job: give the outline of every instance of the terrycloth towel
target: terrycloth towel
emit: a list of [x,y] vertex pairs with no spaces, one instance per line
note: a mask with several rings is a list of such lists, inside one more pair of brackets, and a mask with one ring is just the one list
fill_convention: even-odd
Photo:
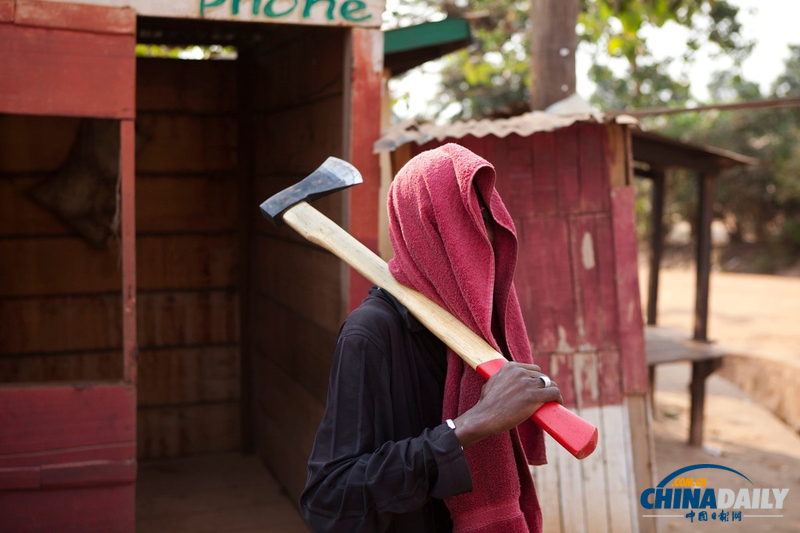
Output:
[[[390,189],[388,203],[390,238],[395,254],[388,267],[398,281],[419,291],[449,311],[506,357],[518,362],[532,363],[529,342],[513,283],[518,247],[513,221],[495,189],[495,172],[490,163],[460,145],[449,144],[416,156],[400,170]],[[485,439],[465,451],[473,481],[473,491],[447,500],[456,532],[534,533],[542,530],[541,512],[527,464],[546,463],[542,430],[530,421],[508,432]],[[476,404],[485,380],[450,350],[444,398],[443,419],[455,418]],[[473,182],[484,198],[494,220],[494,246],[489,241]]]

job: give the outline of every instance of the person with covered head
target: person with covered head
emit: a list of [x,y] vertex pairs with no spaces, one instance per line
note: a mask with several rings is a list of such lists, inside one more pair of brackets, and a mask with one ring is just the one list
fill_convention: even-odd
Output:
[[562,400],[558,388],[532,362],[530,346],[513,283],[518,248],[514,224],[495,188],[495,170],[489,162],[454,143],[415,156],[400,170],[390,188],[388,201],[389,229],[394,255],[388,266],[397,281],[420,292],[456,316],[509,360],[487,382],[420,324],[389,292],[374,286],[362,304],[350,314],[340,330],[333,361],[326,409],[308,463],[308,479],[300,501],[301,512],[312,530],[320,532],[358,531],[369,532],[478,532],[531,533],[542,531],[541,512],[528,466],[546,463],[542,430],[529,419],[543,403]]

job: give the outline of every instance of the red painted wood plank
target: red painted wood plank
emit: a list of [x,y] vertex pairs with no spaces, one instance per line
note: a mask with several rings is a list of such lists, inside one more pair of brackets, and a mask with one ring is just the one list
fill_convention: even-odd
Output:
[[605,126],[593,124],[580,124],[572,127],[577,129],[579,133],[579,155],[580,195],[580,212],[590,212],[607,211],[609,207],[609,186],[606,154],[607,146],[605,135]]
[[529,137],[529,148],[532,152],[532,172],[530,189],[526,194],[530,194],[528,214],[535,216],[554,215],[558,213],[558,185],[557,181],[559,174],[557,166],[558,162],[557,134],[550,132],[543,132]]
[[603,214],[578,215],[570,219],[570,234],[572,257],[572,268],[575,281],[575,295],[579,324],[578,333],[581,339],[581,350],[605,349],[616,348],[618,336],[613,241],[611,234],[611,216]]
[[555,154],[556,160],[555,172],[558,189],[558,212],[563,213],[577,212],[580,208],[579,158],[578,139],[578,131],[574,126],[554,131],[556,150]]
[[133,533],[135,529],[135,484],[122,485],[88,488],[77,490],[66,489],[58,490],[25,490],[5,492],[0,497],[0,517],[2,517],[1,531],[11,533],[98,533]]
[[6,456],[0,456],[0,468],[12,468],[37,467],[44,465],[70,463],[78,463],[95,460],[118,461],[123,461],[136,458],[136,448],[133,442],[128,443],[92,446],[69,449],[17,454]]
[[[351,234],[373,251],[378,252],[378,220],[380,177],[379,157],[373,151],[373,145],[380,135],[381,102],[383,83],[383,33],[375,29],[351,28],[350,39],[352,57],[349,61],[351,80],[350,93],[345,97],[350,100],[346,105],[349,115],[347,132],[349,150],[348,159],[361,173],[364,181],[362,185],[350,189],[350,204],[349,229]],[[353,309],[359,305],[372,284],[354,270],[350,268],[349,308]]]
[[135,483],[137,467],[135,458],[126,460],[118,461],[97,460],[73,463],[45,465],[41,467],[41,487],[48,490],[66,488],[78,488],[113,485],[128,484]]
[[597,357],[598,375],[598,381],[600,401],[603,406],[608,406],[621,405],[623,399],[622,388],[622,382],[620,378],[622,371],[622,366],[619,352],[614,350],[612,351],[603,351],[599,352]]
[[0,72],[13,72],[14,76],[4,76],[3,90],[0,94],[0,112],[20,114],[98,117],[115,118],[133,118],[135,106],[135,35],[108,35],[0,24],[0,47],[4,52],[0,57]]
[[549,372],[544,372],[556,381],[563,399],[563,406],[569,409],[574,409],[577,405],[577,400],[575,379],[572,354],[559,353],[551,356]]
[[137,286],[136,271],[136,248],[135,167],[135,133],[133,120],[123,120],[120,124],[120,159],[121,235],[122,291],[123,378],[125,382],[135,384],[137,380],[137,318],[136,295]]
[[86,5],[30,0],[17,0],[16,7],[15,24],[45,28],[56,28],[97,33],[134,35],[136,31],[136,11],[129,8],[117,8],[102,6]]
[[15,0],[0,0],[0,23],[13,22],[15,13]]
[[0,491],[17,490],[28,490],[40,488],[40,477],[41,475],[39,467],[12,467],[10,468],[0,468]]
[[602,315],[599,304],[599,288],[601,275],[597,263],[597,257],[598,251],[596,243],[595,220],[594,215],[583,215],[569,218],[569,235],[571,251],[571,268],[574,281],[574,292],[576,307],[577,332],[579,341],[579,349],[583,351],[596,350],[601,343]]
[[614,243],[612,219],[610,215],[604,215],[596,218],[595,235],[595,255],[600,277],[599,292],[599,307],[602,314],[602,332],[600,344],[601,349],[618,349],[619,343],[618,313],[616,287],[616,266],[614,252]]
[[494,138],[488,137],[479,138],[471,135],[468,135],[460,139],[446,139],[442,142],[435,141],[430,144],[430,149],[437,147],[450,142],[458,144],[466,148],[485,159],[490,160],[485,156],[487,142],[491,142]]
[[505,149],[505,154],[492,162],[497,170],[497,183],[503,186],[498,188],[507,208],[513,217],[530,216],[540,214],[534,210],[535,198],[533,191],[533,185],[532,172],[533,168],[532,155],[530,147],[531,142],[530,138],[513,134],[503,139],[494,139],[494,142],[502,144]]
[[520,231],[520,258],[515,279],[515,283],[523,314],[535,354],[540,355],[555,352],[572,352],[577,345],[577,337],[572,279],[570,269],[570,256],[567,220],[558,219],[529,219],[522,220]]
[[612,189],[612,207],[615,262],[617,271],[616,284],[618,307],[619,337],[622,365],[622,375],[623,389],[626,394],[648,392],[648,382],[643,329],[643,322],[640,303],[637,262],[637,247],[635,231],[635,190],[631,187]]
[[25,386],[0,388],[0,454],[27,453],[85,446],[130,442],[135,441],[136,405],[135,389],[128,386],[105,384],[81,386]]
[[573,355],[573,360],[576,400],[579,408],[597,407],[600,403],[600,378],[598,374],[598,355],[595,351],[590,353],[581,353]]

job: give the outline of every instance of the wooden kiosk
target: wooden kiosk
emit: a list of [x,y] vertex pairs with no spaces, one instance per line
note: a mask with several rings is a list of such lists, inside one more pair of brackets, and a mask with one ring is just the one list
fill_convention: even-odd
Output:
[[638,500],[642,490],[654,486],[654,455],[648,399],[648,382],[639,294],[634,213],[633,165],[629,116],[607,119],[587,113],[562,115],[534,112],[507,119],[460,122],[444,125],[400,125],[385,132],[375,149],[392,152],[393,173],[415,154],[451,141],[462,145],[490,161],[497,170],[497,188],[515,222],[521,244],[515,283],[536,363],[558,382],[566,405],[599,428],[600,439],[595,453],[578,462],[553,440],[547,437],[549,465],[533,468],[547,533],[656,531],[655,519],[644,516]]
[[[0,303],[0,528],[4,531],[134,532],[137,461],[230,451],[254,451],[295,502],[303,485],[313,435],[324,408],[328,371],[338,328],[348,309],[361,300],[366,284],[336,259],[304,243],[288,229],[276,231],[258,218],[258,203],[314,170],[329,154],[351,160],[363,173],[366,184],[320,202],[321,209],[374,249],[377,245],[378,161],[371,148],[379,133],[383,37],[378,28],[384,3],[370,0],[247,1],[229,0],[82,0],[82,5],[62,1],[0,0]],[[135,57],[135,44],[236,46],[235,61],[186,61]]]

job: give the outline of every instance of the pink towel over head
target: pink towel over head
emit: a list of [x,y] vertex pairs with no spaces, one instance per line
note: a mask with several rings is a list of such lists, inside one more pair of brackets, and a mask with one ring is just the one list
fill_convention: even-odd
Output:
[[[390,271],[399,282],[419,291],[449,311],[506,357],[518,362],[532,363],[529,342],[513,283],[518,247],[514,224],[495,187],[496,174],[492,165],[467,149],[454,143],[415,156],[398,173],[390,189],[388,203],[390,237],[395,256],[389,263]],[[542,530],[541,512],[527,464],[546,463],[542,429],[529,421],[509,432],[491,437],[467,449],[465,453],[473,480],[473,491],[447,500],[456,532],[534,533]],[[454,419],[477,403],[484,379],[449,350],[442,419]],[[480,192],[494,219],[494,245],[489,240],[473,183]]]

